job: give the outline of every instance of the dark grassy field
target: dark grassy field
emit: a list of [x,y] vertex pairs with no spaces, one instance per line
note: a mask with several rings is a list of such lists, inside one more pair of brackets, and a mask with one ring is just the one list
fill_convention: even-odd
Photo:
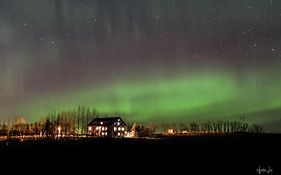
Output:
[[245,135],[223,136],[203,136],[181,137],[175,137],[156,139],[92,139],[64,140],[48,140],[26,141],[21,142],[16,140],[0,142],[0,149],[1,161],[9,165],[39,166],[53,168],[60,168],[64,167],[77,168],[83,168],[87,171],[89,167],[96,168],[101,168],[109,170],[112,167],[132,168],[139,171],[147,171],[151,168],[158,171],[172,170],[175,172],[187,172],[183,174],[204,172],[209,174],[216,173],[223,173],[228,174],[232,173],[245,174],[259,174],[255,171],[259,166],[266,169],[270,166],[273,170],[274,174],[279,174],[281,166],[280,160],[281,156],[280,152],[281,144],[281,135],[275,134],[266,134],[264,135]]

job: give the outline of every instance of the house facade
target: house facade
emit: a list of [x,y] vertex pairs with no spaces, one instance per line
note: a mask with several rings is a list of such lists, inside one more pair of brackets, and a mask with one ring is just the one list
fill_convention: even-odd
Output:
[[122,119],[121,117],[107,117],[105,118],[96,118],[91,121],[88,125],[88,134],[89,136],[102,137],[114,137],[112,138],[124,137],[127,133],[127,128],[126,124]]

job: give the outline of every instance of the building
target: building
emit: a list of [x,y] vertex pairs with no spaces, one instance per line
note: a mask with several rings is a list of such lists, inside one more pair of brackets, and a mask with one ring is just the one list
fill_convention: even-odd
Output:
[[110,117],[106,118],[96,118],[91,121],[88,125],[88,135],[92,136],[101,137],[125,137],[127,133],[127,129],[126,124],[120,117]]

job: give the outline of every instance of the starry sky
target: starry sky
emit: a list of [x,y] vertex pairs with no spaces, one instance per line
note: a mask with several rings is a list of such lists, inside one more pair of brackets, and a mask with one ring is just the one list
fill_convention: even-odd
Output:
[[269,132],[281,132],[281,1],[277,0],[161,0],[39,0],[0,0],[0,119],[5,120],[22,115],[30,121],[34,121],[51,112],[69,109],[82,105],[89,106],[105,113],[124,113],[128,121],[187,122],[213,120],[238,120],[242,115],[250,123],[261,124]]

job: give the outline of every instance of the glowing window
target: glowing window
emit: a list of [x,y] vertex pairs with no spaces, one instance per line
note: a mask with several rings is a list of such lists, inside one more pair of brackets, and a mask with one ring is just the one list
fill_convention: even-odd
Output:
[[106,137],[107,136],[107,132],[105,132]]
[[118,128],[114,127],[114,131],[118,130],[116,129]]
[[118,127],[118,131],[122,130],[120,129],[122,128]]
[[120,122],[117,122],[118,127],[120,124]]
[[107,130],[107,127],[105,127],[105,130]]
[[104,134],[104,132],[102,132],[102,137]]
[[120,136],[121,135],[118,131],[118,136]]
[[102,130],[103,132],[104,128],[103,126],[101,130]]
[[89,128],[88,126],[88,130],[91,131],[92,129],[91,125]]
[[97,125],[96,130],[99,130],[99,127]]
[[121,128],[123,132],[125,129],[124,127]]
[[101,126],[103,123],[104,122],[100,122]]

